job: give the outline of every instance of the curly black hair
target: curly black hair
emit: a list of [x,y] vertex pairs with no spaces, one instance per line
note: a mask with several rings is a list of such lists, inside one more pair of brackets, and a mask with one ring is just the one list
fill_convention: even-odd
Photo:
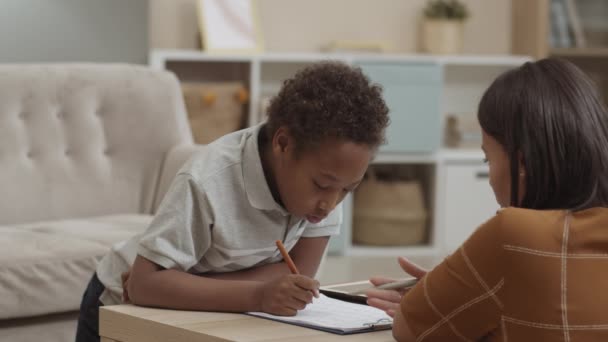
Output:
[[334,138],[361,144],[365,144],[374,149],[385,142],[385,129],[389,123],[389,110],[382,97],[382,86],[372,83],[359,67],[353,67],[341,62],[332,61],[315,63],[297,72],[293,78],[285,80],[280,91],[270,102],[266,130],[270,139],[280,127],[286,127],[294,139],[297,152],[315,148],[325,139]]

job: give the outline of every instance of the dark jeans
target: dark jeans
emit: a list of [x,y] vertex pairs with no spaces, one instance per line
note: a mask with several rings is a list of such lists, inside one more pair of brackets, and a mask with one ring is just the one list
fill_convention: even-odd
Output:
[[99,299],[105,288],[95,273],[91,279],[84,293],[81,304],[76,335],[76,342],[100,342],[99,331],[99,309],[102,304]]

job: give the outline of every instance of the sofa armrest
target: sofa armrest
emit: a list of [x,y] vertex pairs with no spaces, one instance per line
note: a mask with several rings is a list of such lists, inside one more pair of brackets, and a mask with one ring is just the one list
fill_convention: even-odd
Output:
[[205,150],[206,145],[200,145],[194,144],[192,145],[179,145],[170,150],[165,159],[158,184],[153,207],[151,212],[155,213],[171,183],[179,170],[190,157],[197,153]]

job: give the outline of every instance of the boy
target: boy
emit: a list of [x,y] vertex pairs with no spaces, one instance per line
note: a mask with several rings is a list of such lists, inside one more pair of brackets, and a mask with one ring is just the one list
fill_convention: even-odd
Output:
[[[115,247],[102,259],[83,297],[76,341],[98,341],[98,306],[121,303],[122,288],[121,273],[130,270],[126,290],[131,301],[138,305],[178,309],[234,312],[261,311],[279,315],[294,315],[311,301],[319,283],[313,279],[330,236],[338,233],[341,222],[341,208],[334,210],[348,192],[353,191],[360,182],[377,148],[384,141],[384,130],[388,123],[388,110],[381,96],[381,88],[370,83],[360,70],[335,62],[324,62],[304,69],[285,82],[279,93],[271,102],[266,123],[227,135],[210,144],[206,151],[195,156],[179,171],[148,230]],[[275,245],[275,240],[282,240],[302,275],[291,275]]]

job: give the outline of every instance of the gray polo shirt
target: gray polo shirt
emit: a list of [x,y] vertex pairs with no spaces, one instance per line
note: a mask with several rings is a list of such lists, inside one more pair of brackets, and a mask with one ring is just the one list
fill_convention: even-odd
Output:
[[274,201],[264,175],[258,149],[258,136],[261,125],[250,128],[229,134],[208,145],[206,150],[196,155],[181,168],[163,200],[157,213],[146,231],[114,246],[98,265],[97,275],[106,288],[100,300],[106,305],[121,303],[122,287],[120,274],[129,269],[138,254],[167,269],[177,269],[193,273],[215,273],[236,271],[281,261],[282,257],[275,244],[275,240],[282,240],[289,251],[301,237],[318,237],[338,234],[342,218],[341,206],[337,207],[326,219],[316,224],[311,224],[303,218],[290,215],[284,208]]

